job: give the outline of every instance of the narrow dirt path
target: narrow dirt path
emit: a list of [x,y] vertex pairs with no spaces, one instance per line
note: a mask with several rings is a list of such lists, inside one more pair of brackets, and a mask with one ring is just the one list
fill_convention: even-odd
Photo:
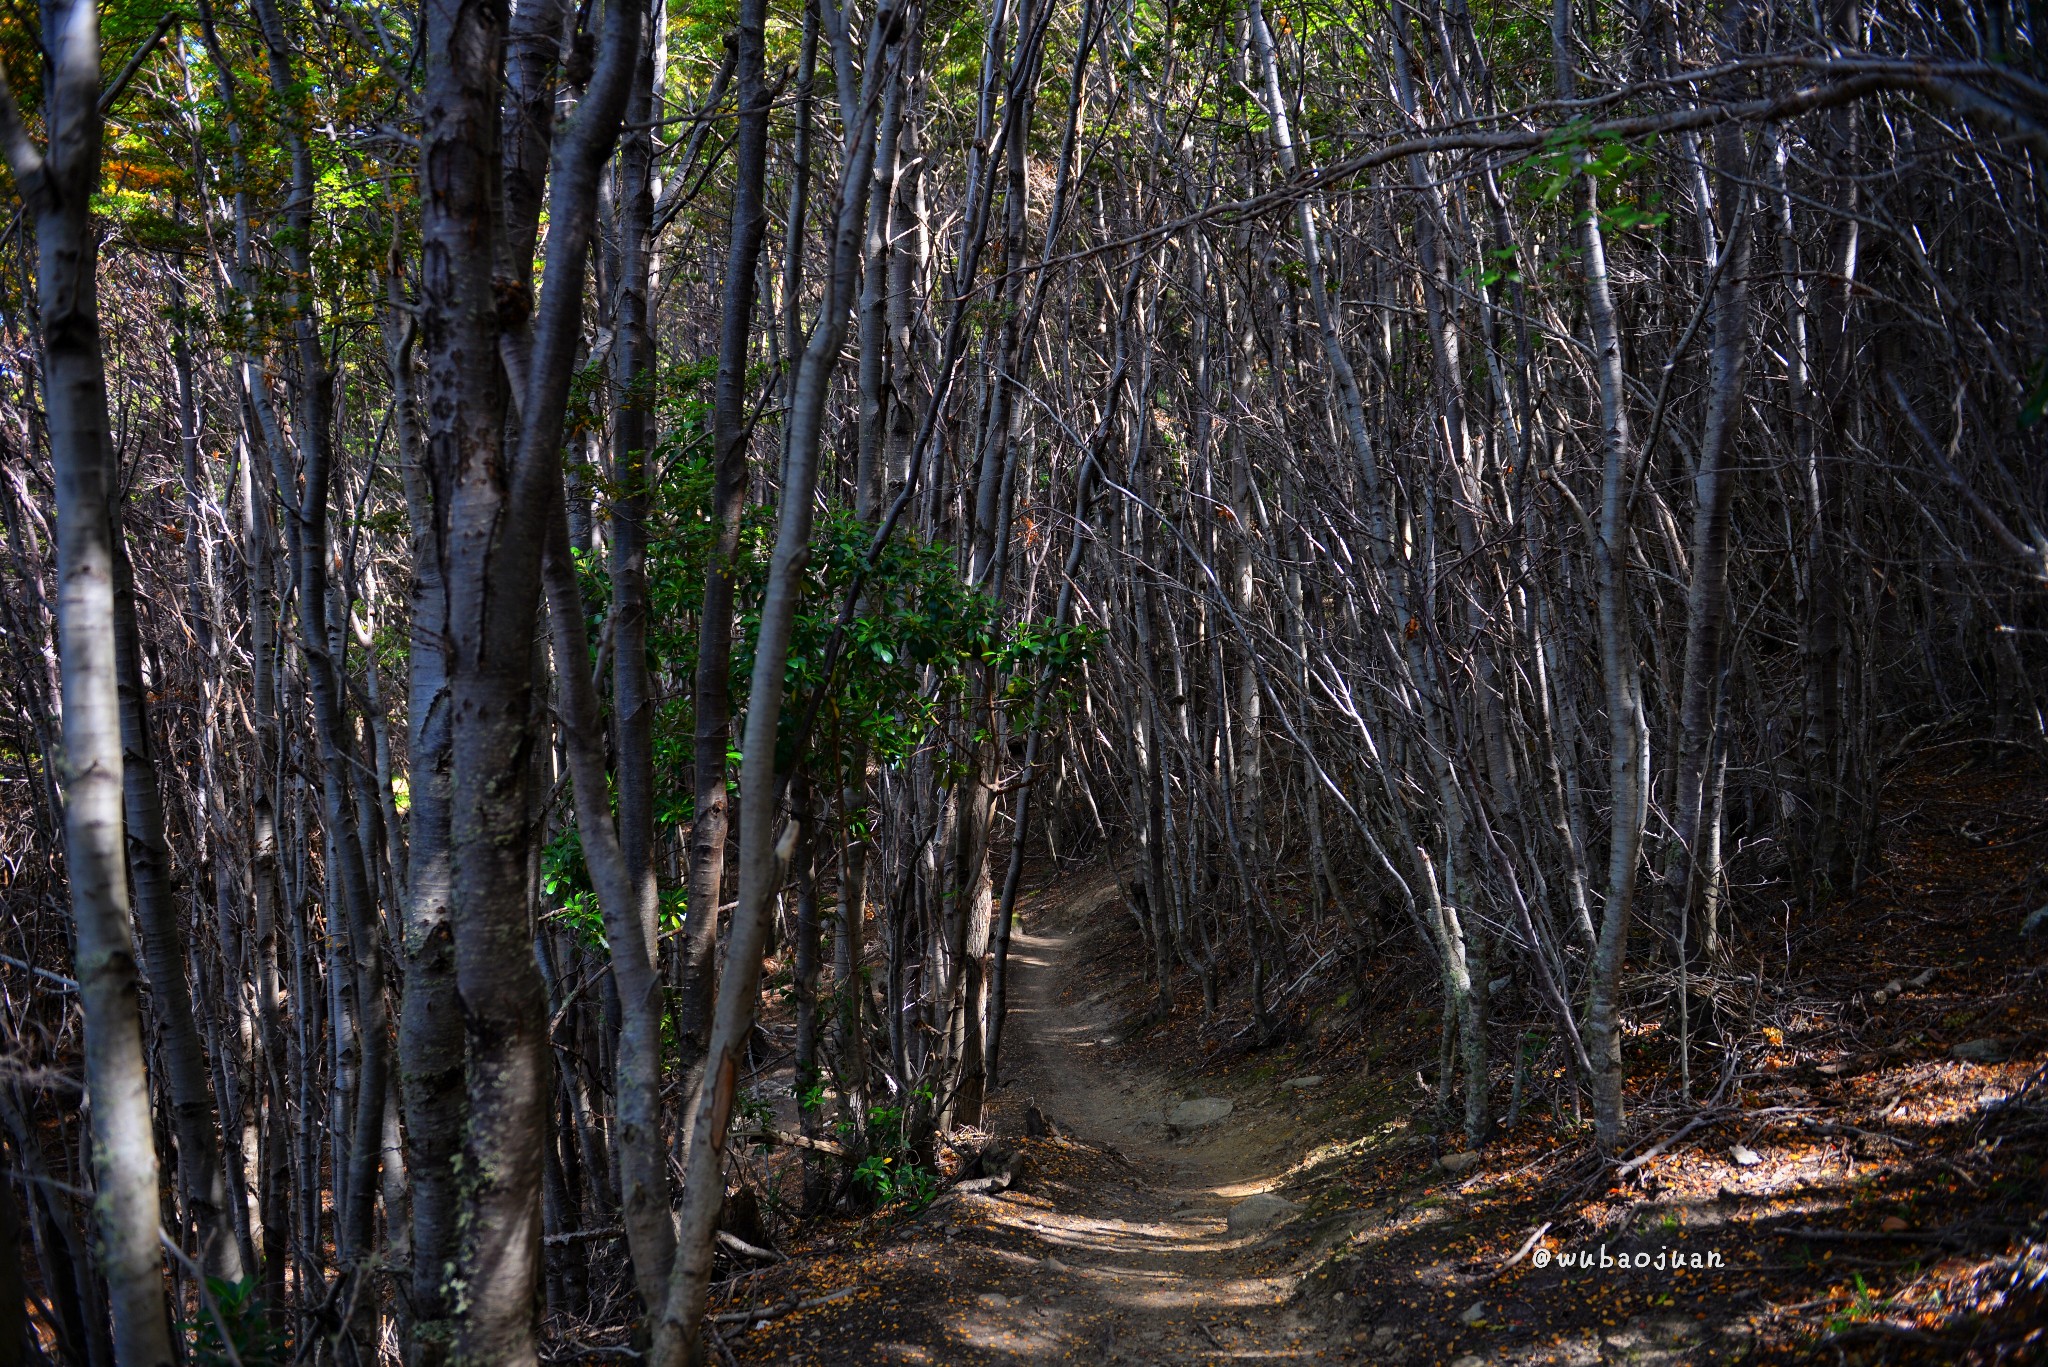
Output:
[[1337,1342],[1292,1304],[1305,1253],[1296,1212],[1283,1210],[1263,1227],[1249,1229],[1245,1206],[1233,1231],[1230,1213],[1276,1184],[1300,1146],[1290,1120],[1236,1104],[1218,1121],[1182,1128],[1164,1122],[1174,1108],[1194,1098],[1118,1043],[1114,988],[1123,977],[1092,943],[1088,929],[1122,913],[1108,879],[1059,888],[1013,937],[1012,1071],[992,1128],[1017,1135],[1032,1104],[1051,1122],[1052,1136],[1026,1143],[1030,1166],[1015,1189],[991,1194],[949,1193],[919,1218],[874,1241],[835,1248],[802,1282],[806,1297],[852,1285],[861,1289],[839,1302],[753,1325],[731,1341],[737,1359],[752,1363],[1097,1363],[1284,1362],[1356,1360],[1351,1341]]
[[[1189,1010],[1126,1040],[1145,975],[1114,881],[1100,869],[1069,874],[1030,899],[1015,943],[1009,1079],[992,1104],[991,1143],[1028,1156],[1024,1180],[1004,1192],[951,1189],[914,1217],[900,1203],[869,1218],[808,1226],[789,1262],[728,1278],[716,1307],[734,1364],[1176,1364],[1352,1362],[1388,1367],[1663,1367],[1720,1362],[1984,1363],[2040,1361],[2048,1305],[2048,1112],[2041,1101],[2048,973],[2038,943],[2014,935],[2048,779],[1943,766],[1901,782],[1902,817],[1881,879],[1815,917],[1787,953],[1781,990],[1727,1000],[1741,1070],[1718,1111],[1678,1105],[1658,1085],[1655,1040],[1637,1044],[1632,1166],[1626,1176],[1596,1161],[1566,1091],[1533,1083],[1526,1110],[1475,1159],[1416,1090],[1437,1043],[1423,966],[1393,956],[1317,1003],[1297,1002],[1285,1037],[1251,1051],[1219,1021],[1197,1038]],[[1275,1191],[1305,1206],[1254,1229],[1240,1212]],[[1178,1107],[1203,1099],[1232,1107],[1208,1125],[1170,1125]],[[1055,1132],[1018,1141],[1034,1106]],[[1982,831],[2019,832],[2002,843],[1987,860]]]
[[1092,915],[1121,915],[1098,901],[1014,935],[1012,953],[1020,1003],[1011,1020],[1026,1049],[1011,1086],[1035,1102],[1059,1132],[1117,1157],[1130,1173],[1126,1184],[1092,1193],[1099,1206],[999,1214],[1044,1241],[1068,1270],[1057,1278],[1072,1347],[1094,1346],[1102,1362],[1183,1362],[1207,1358],[1281,1362],[1315,1356],[1315,1327],[1288,1306],[1297,1278],[1271,1245],[1275,1226],[1230,1228],[1230,1211],[1273,1186],[1288,1165],[1287,1140],[1258,1115],[1235,1106],[1219,1120],[1181,1130],[1164,1120],[1225,1099],[1192,1097],[1119,1047],[1113,1000],[1099,974],[1089,972],[1084,923]]

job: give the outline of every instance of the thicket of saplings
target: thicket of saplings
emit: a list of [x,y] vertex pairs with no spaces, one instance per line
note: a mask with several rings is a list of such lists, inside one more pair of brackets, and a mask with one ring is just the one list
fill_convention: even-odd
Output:
[[[2048,492],[2040,175],[2048,110],[2031,11],[2004,4],[1495,5],[1274,0],[565,4],[56,0],[0,29],[0,125],[17,213],[0,262],[6,576],[0,583],[0,1006],[0,1342],[33,1362],[535,1362],[543,1342],[624,1325],[647,1363],[690,1359],[743,1191],[790,1217],[928,1198],[939,1138],[979,1124],[1003,1070],[1010,941],[1026,867],[1114,864],[1162,1018],[1257,1048],[1390,960],[1436,975],[1440,1100],[1475,1146],[1537,1105],[1591,1151],[1624,1150],[1634,1110],[1699,1105],[1741,1049],[1740,1005],[1800,917],[1857,887],[1880,856],[1885,785],[1935,744],[2040,745]],[[795,1153],[763,1184],[759,1145]]]

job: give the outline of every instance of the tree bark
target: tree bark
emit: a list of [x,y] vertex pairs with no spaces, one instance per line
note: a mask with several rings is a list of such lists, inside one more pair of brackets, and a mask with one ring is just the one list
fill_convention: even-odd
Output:
[[[747,370],[760,252],[766,229],[765,178],[769,97],[764,78],[766,0],[740,0],[736,73],[739,111],[735,159],[735,181],[713,410],[713,539],[706,571],[695,683],[694,817],[690,838],[678,1027],[685,1154],[709,1038],[716,981],[716,935],[730,822],[726,758],[731,741],[731,666],[736,559],[747,490]],[[794,290],[784,306],[795,311]]]
[[5,81],[0,81],[0,139],[35,232],[38,252],[38,310],[44,345],[45,409],[57,500],[58,628],[61,667],[65,857],[76,946],[75,973],[85,1024],[84,1071],[90,1101],[96,1260],[106,1280],[116,1357],[123,1367],[169,1367],[174,1357],[161,1273],[158,1167],[150,1114],[124,844],[123,762],[115,613],[117,551],[113,543],[112,454],[96,276],[98,244],[91,220],[91,198],[99,186],[102,140],[98,19],[91,0],[59,0],[46,10],[45,150],[34,147]]
[[510,17],[456,0],[431,0],[424,11],[427,57],[421,136],[421,331],[427,357],[427,452],[440,520],[435,548],[447,586],[450,725],[450,893],[454,964],[467,1042],[467,1112],[458,1193],[457,1353],[463,1360],[533,1364],[545,1116],[550,1094],[546,993],[532,950],[529,790],[534,746],[534,633],[545,531],[560,507],[564,415],[576,353],[599,176],[619,133],[644,21],[634,0],[606,8],[590,81],[553,145],[546,274],[530,319],[521,309],[520,277],[500,274],[500,243],[525,241],[539,202],[500,189],[500,149],[531,127],[533,91],[552,89],[545,62],[511,67],[521,84],[507,88],[499,77],[509,44],[555,31],[555,0],[530,0]]
[[[288,111],[285,123],[291,166],[286,254],[295,282],[291,305],[298,372],[295,426],[302,467],[296,498],[283,470],[277,480],[288,511],[287,536],[299,609],[300,643],[322,766],[322,819],[335,856],[327,872],[330,896],[341,912],[347,935],[349,980],[345,986],[354,1003],[357,1061],[345,1180],[337,1173],[337,1249],[344,1272],[354,1274],[373,1251],[389,1047],[377,902],[351,794],[357,760],[344,697],[346,634],[333,631],[329,618],[329,562],[328,507],[332,462],[331,375],[311,294],[313,217],[316,177],[311,150],[293,105],[292,50],[275,0],[253,0],[267,51],[272,93]],[[358,1354],[375,1331],[360,1324],[350,1331]],[[357,1297],[360,1312],[374,1319],[375,1296]]]
[[443,565],[436,549],[439,506],[420,425],[414,359],[417,329],[399,289],[395,259],[388,282],[393,297],[387,313],[386,338],[412,555],[407,711],[410,808],[401,949],[404,988],[399,1027],[399,1074],[411,1214],[409,1296],[412,1367],[432,1367],[445,1358],[453,1334],[450,1267],[456,1251],[457,1167],[464,1110],[464,1035],[453,953],[450,829],[451,724],[446,641],[448,605]]
[[[612,595],[610,612],[617,805],[615,882],[599,892],[620,996],[622,1025],[614,1075],[619,1117],[615,1149],[620,1168],[621,1200],[641,1303],[650,1310],[659,1305],[673,1255],[674,1239],[660,1091],[662,997],[657,962],[659,899],[655,865],[654,719],[657,702],[648,667],[647,515],[652,503],[656,368],[651,295],[654,242],[654,152],[651,122],[661,114],[655,105],[657,46],[650,31],[643,36],[617,162],[619,267],[613,322],[612,512],[608,548]],[[595,777],[577,772],[578,831],[612,821],[601,767]],[[561,641],[562,612],[556,611],[558,651],[557,666],[566,690],[589,668],[581,640],[581,603],[574,606],[577,641]],[[558,578],[575,587],[565,541],[549,568],[551,606]]]
[[652,930],[642,913],[640,888],[614,826],[597,694],[590,678],[583,605],[569,553],[566,518],[551,529],[545,580],[560,705],[560,724],[573,781],[578,835],[604,920],[620,1008],[620,1027],[613,1069],[618,1123],[614,1149],[619,1168],[621,1212],[642,1304],[659,1305],[675,1249],[667,1161],[660,1120],[662,1001]]
[[184,936],[180,926],[140,656],[132,577],[117,517],[108,537],[115,556],[114,625],[123,755],[124,810],[129,870],[151,992],[151,1008],[159,1034],[172,1128],[177,1144],[179,1186],[199,1240],[199,1264],[206,1274],[232,1283],[243,1276],[221,1158],[216,1106],[188,979]]
[[1747,343],[1748,274],[1753,234],[1748,223],[1747,194],[1739,179],[1746,169],[1740,136],[1725,132],[1718,142],[1720,259],[1710,263],[1713,317],[1706,415],[1693,480],[1695,497],[1681,698],[1679,702],[1674,834],[1664,869],[1667,929],[1679,949],[1679,961],[1689,972],[1695,950],[1707,946],[1694,912],[1702,897],[1695,870],[1702,866],[1703,816],[1709,808],[1709,757],[1713,747],[1727,615],[1731,479],[1725,460],[1740,416]]
[[1623,1115],[1620,1013],[1620,986],[1647,810],[1648,730],[1644,716],[1630,602],[1628,487],[1635,470],[1625,403],[1619,332],[1609,287],[1596,184],[1589,175],[1584,182],[1581,236],[1602,423],[1603,464],[1599,518],[1593,544],[1599,636],[1609,727],[1608,775],[1611,806],[1607,884],[1588,993],[1586,1038],[1592,1065],[1596,1144],[1609,1153],[1620,1143]]

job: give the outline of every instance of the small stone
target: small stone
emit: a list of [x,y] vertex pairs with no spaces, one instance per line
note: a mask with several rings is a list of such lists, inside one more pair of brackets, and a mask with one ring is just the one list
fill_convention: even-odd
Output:
[[1745,1167],[1758,1165],[1763,1161],[1761,1155],[1744,1145],[1738,1143],[1730,1147],[1730,1155],[1735,1163]]
[[1299,1208],[1294,1203],[1270,1193],[1258,1193],[1235,1205],[1228,1214],[1227,1225],[1230,1233],[1240,1235],[1259,1231],[1288,1218]]
[[1052,1273],[1064,1273],[1070,1270],[1068,1266],[1051,1256],[1047,1256],[1040,1264],[1041,1270]]
[[2009,1056],[2010,1048],[2005,1042],[1994,1038],[1980,1038],[1955,1045],[1950,1052],[1955,1059],[1962,1061],[1990,1063],[2003,1061]]
[[1485,1359],[1473,1354],[1466,1354],[1454,1360],[1451,1367],[1486,1367]]
[[1483,1302],[1475,1302],[1459,1315],[1461,1322],[1469,1326],[1478,1324],[1485,1318],[1486,1308]]
[[1234,1109],[1234,1104],[1229,1098],[1213,1097],[1199,1097],[1175,1105],[1166,1114],[1166,1123],[1172,1127],[1184,1130],[1201,1128],[1215,1123],[1230,1115]]
[[1384,1324],[1377,1327],[1371,1335],[1371,1343],[1376,1346],[1383,1346],[1398,1337],[1399,1331],[1393,1326]]
[[1442,1155],[1438,1160],[1438,1165],[1445,1171],[1454,1175],[1464,1174],[1480,1162],[1481,1156],[1476,1150]]
[[1902,1232],[1910,1228],[1909,1223],[1901,1217],[1895,1215],[1884,1218],[1881,1227],[1883,1232],[1890,1233]]
[[988,1308],[997,1309],[1007,1308],[1010,1302],[1008,1297],[999,1293],[990,1292],[981,1294],[976,1298],[980,1304]]
[[1281,1088],[1287,1090],[1307,1090],[1321,1086],[1325,1079],[1320,1075],[1309,1075],[1286,1080],[1280,1084]]

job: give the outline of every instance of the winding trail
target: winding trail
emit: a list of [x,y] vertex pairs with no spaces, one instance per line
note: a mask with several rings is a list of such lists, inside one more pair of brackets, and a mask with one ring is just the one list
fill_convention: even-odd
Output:
[[[2020,1361],[2039,1340],[2048,1291],[2012,1270],[2041,1265],[2041,1187],[2027,1178],[2042,1153],[2038,1088],[2047,975],[2013,937],[2012,891],[2026,852],[1989,862],[1969,835],[1971,819],[2031,830],[2048,800],[2048,780],[1988,769],[1960,793],[1947,766],[1908,779],[1907,815],[1881,889],[1829,906],[1786,972],[1803,994],[1772,1018],[1810,1042],[1746,1055],[1742,1102],[1705,1127],[1652,1095],[1631,1147],[1689,1135],[1622,1184],[1595,1162],[1553,1092],[1472,1161],[1457,1163],[1412,1087],[1437,1045],[1421,964],[1396,957],[1291,1016],[1289,1037],[1258,1050],[1190,1038],[1186,1014],[1126,1038],[1126,1022],[1142,1007],[1144,967],[1113,880],[1103,868],[1070,872],[1029,897],[1013,945],[1012,1077],[993,1097],[987,1135],[960,1134],[958,1152],[1005,1164],[1021,1147],[1028,1167],[1007,1191],[950,1188],[915,1216],[902,1205],[793,1230],[790,1261],[750,1269],[732,1262],[715,1307],[733,1365],[1362,1363],[1378,1367],[1680,1367],[1721,1362],[1805,1361],[1881,1333],[1886,1362]],[[1165,1124],[1193,1086],[1226,1115],[1203,1127]],[[1279,1192],[1303,1204],[1253,1228],[1240,1211]],[[1911,1327],[1856,1318],[1873,1305],[1905,1306]],[[1897,976],[1884,1011],[1872,1010],[1871,986]],[[1036,1109],[1054,1133],[1021,1140]]]
[[1054,1133],[1026,1144],[1030,1166],[1013,1190],[987,1194],[951,1193],[882,1240],[844,1250],[836,1275],[863,1285],[859,1296],[757,1326],[733,1345],[745,1362],[958,1364],[1017,1363],[1180,1364],[1198,1362],[1280,1363],[1359,1360],[1348,1334],[1340,1343],[1295,1306],[1293,1292],[1315,1249],[1304,1219],[1282,1217],[1263,1229],[1230,1229],[1231,1209],[1276,1185],[1299,1153],[1302,1137],[1281,1107],[1236,1105],[1225,1119],[1184,1133],[1162,1122],[1169,1109],[1191,1095],[1116,1040],[1115,990],[1130,974],[1097,951],[1090,929],[1122,915],[1111,880],[1084,876],[1049,889],[1013,934],[1012,1075],[999,1094],[991,1127],[1003,1136],[1022,1134],[1026,1107],[1036,1104]]
[[[1276,1185],[1297,1149],[1293,1128],[1237,1106],[1221,1120],[1180,1135],[1162,1121],[1176,1104],[1192,1098],[1120,1047],[1108,973],[1087,971],[1086,920],[1124,913],[1105,899],[1081,899],[1035,925],[1035,933],[1013,932],[1012,961],[1020,1001],[1011,1018],[1025,1055],[1010,1088],[1034,1100],[1059,1131],[1125,1160],[1131,1176],[1122,1188],[1095,1192],[1100,1209],[1003,1212],[995,1217],[1045,1242],[1066,1266],[1053,1314],[1076,1361],[1154,1363],[1224,1360],[1262,1362],[1313,1360],[1320,1355],[1319,1329],[1289,1305],[1299,1275],[1271,1228],[1232,1233],[1227,1218],[1232,1207]],[[991,1315],[988,1326],[1001,1329],[1005,1317]]]

